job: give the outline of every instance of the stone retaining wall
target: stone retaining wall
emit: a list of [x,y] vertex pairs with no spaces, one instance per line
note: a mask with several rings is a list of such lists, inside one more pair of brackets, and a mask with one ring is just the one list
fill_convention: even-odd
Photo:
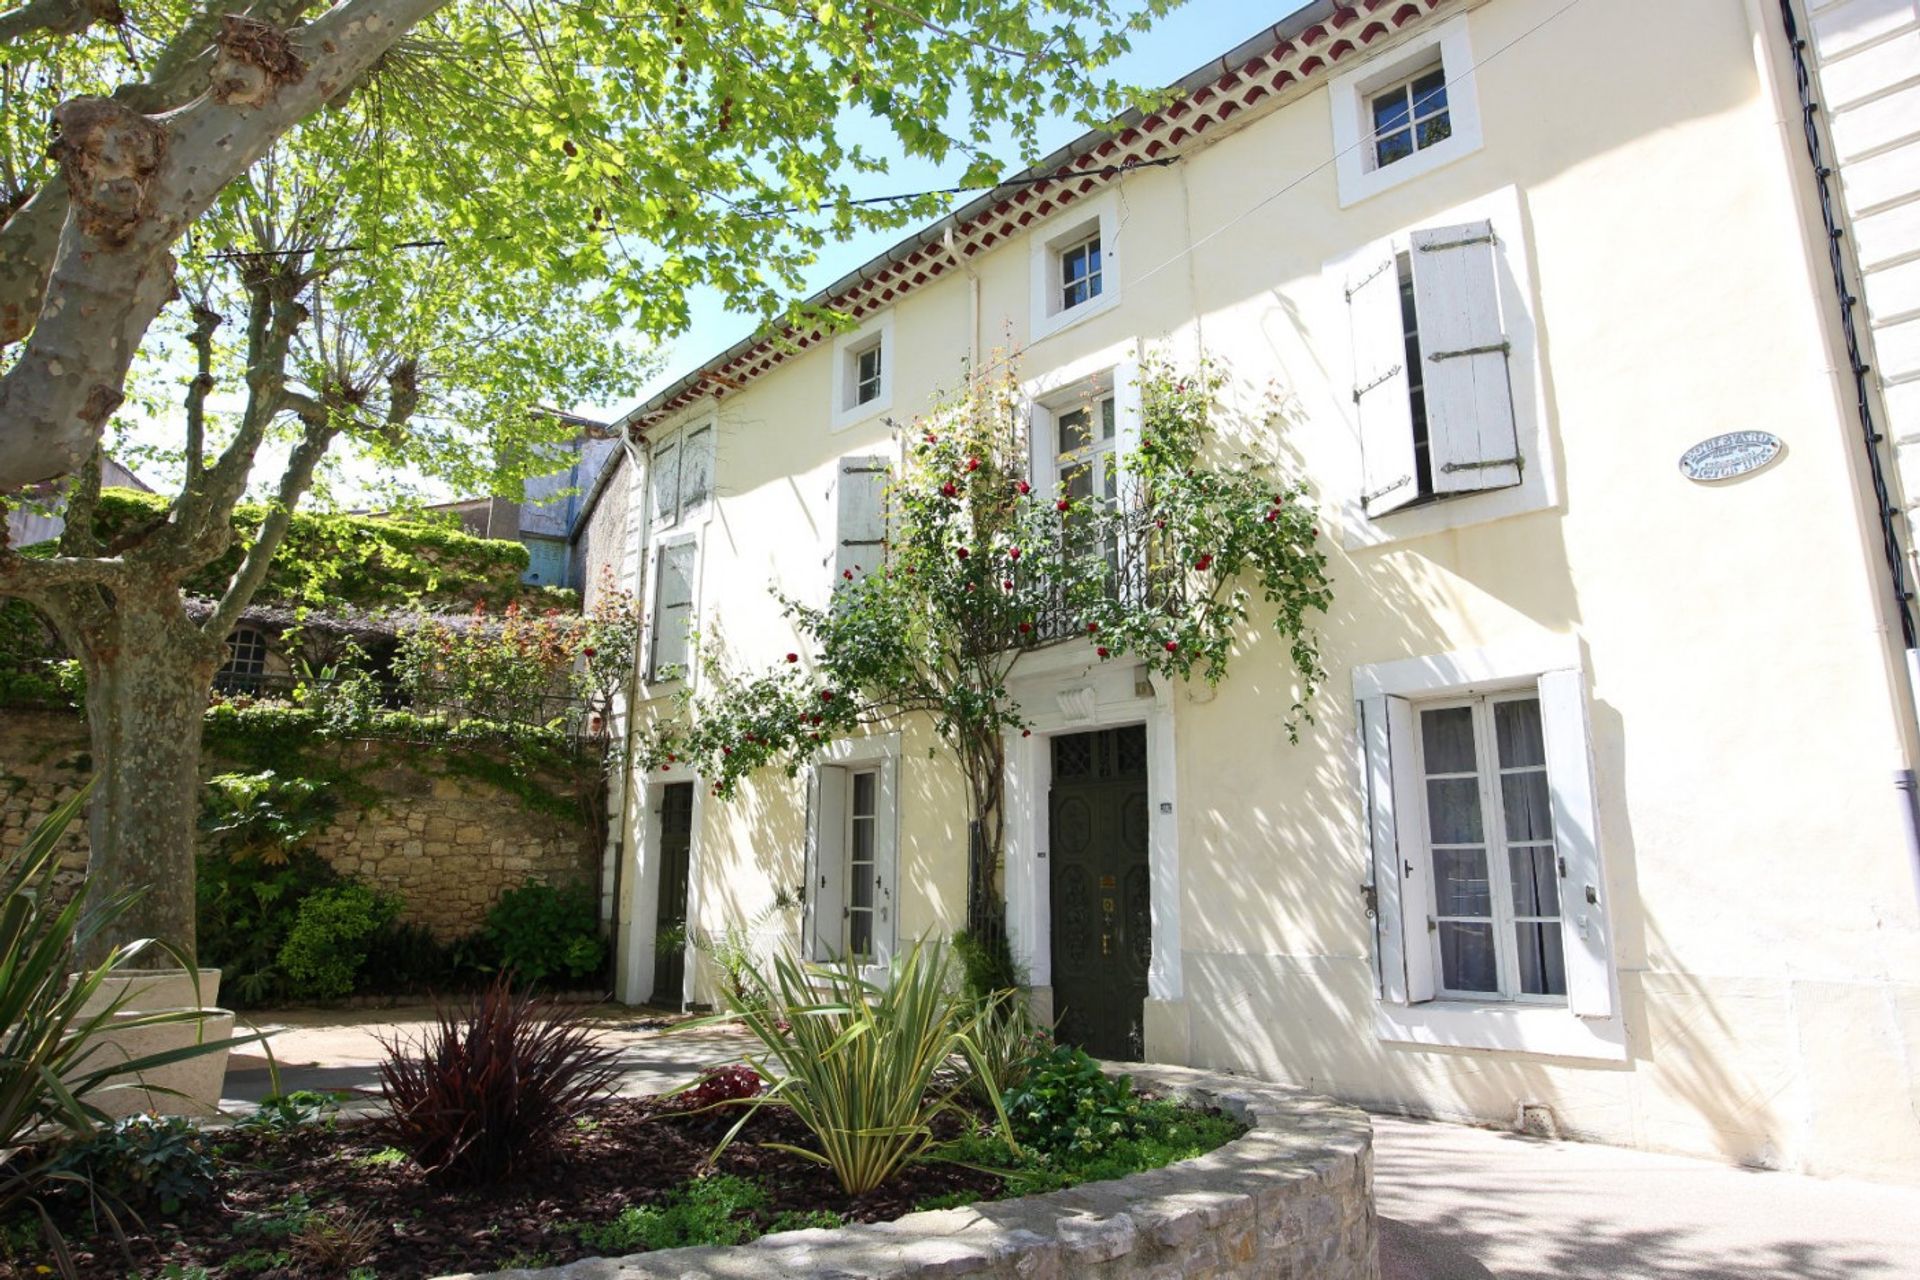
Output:
[[[405,748],[418,758],[405,764],[384,763],[396,754],[396,743],[350,743],[331,748],[334,760],[357,771],[356,777],[381,797],[366,811],[345,805],[312,846],[335,869],[405,898],[405,917],[423,924],[444,942],[476,929],[502,893],[531,877],[553,883],[599,883],[599,847],[590,823],[531,810],[514,796],[483,781],[440,771],[433,748]],[[0,849],[16,848],[45,815],[84,784],[91,767],[85,724],[72,713],[8,710],[0,713]],[[62,880],[77,886],[83,875],[88,851],[83,818],[68,831],[63,843]],[[208,760],[203,772],[209,775],[229,766]]]
[[1370,1125],[1364,1112],[1282,1086],[1178,1067],[1130,1068],[1139,1084],[1203,1105],[1216,1105],[1254,1126],[1248,1135],[1198,1159],[1112,1181],[1032,1197],[910,1215],[890,1223],[782,1233],[739,1247],[678,1249],[623,1258],[589,1259],[554,1270],[497,1272],[498,1280],[764,1280],[800,1276],[838,1280],[900,1280],[961,1276],[1011,1280],[1170,1280],[1274,1277],[1286,1280],[1379,1280]]

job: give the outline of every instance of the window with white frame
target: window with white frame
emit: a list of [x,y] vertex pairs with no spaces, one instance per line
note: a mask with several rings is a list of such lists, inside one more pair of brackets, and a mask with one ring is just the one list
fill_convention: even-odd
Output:
[[1032,338],[1037,340],[1089,316],[1103,312],[1118,302],[1117,205],[1112,192],[1096,199],[1091,207],[1037,229],[1033,239],[1033,301]]
[[1431,861],[1433,944],[1440,993],[1456,997],[1564,1001],[1567,989],[1561,930],[1559,886],[1538,691],[1528,691],[1418,705],[1420,771],[1424,794],[1424,851]]
[[[1111,390],[1053,414],[1054,439],[1053,470],[1058,493],[1076,504],[1089,501],[1110,512],[1119,500],[1119,458],[1116,399]],[[1086,549],[1104,555],[1108,565],[1110,590],[1118,581],[1120,542],[1118,530],[1109,526],[1103,547]],[[1066,534],[1071,538],[1075,531],[1070,524]]]
[[833,352],[834,366],[832,427],[837,430],[871,418],[891,408],[894,355],[892,311],[888,309],[873,316],[857,327],[835,337]]
[[715,430],[712,422],[703,422],[674,431],[655,442],[651,452],[652,500],[653,524],[656,529],[672,528],[703,510],[711,496],[713,483]]
[[1447,140],[1452,134],[1445,69],[1436,61],[1431,67],[1370,95],[1371,139],[1375,168],[1383,168]]
[[1345,288],[1353,346],[1353,398],[1359,420],[1362,463],[1361,507],[1370,518],[1450,496],[1516,486],[1523,477],[1508,359],[1512,348],[1502,313],[1501,276],[1505,249],[1489,220],[1415,230],[1402,242],[1387,241],[1361,254]]
[[1355,671],[1366,766],[1365,784],[1382,1008],[1540,1009],[1586,1020],[1613,1020],[1615,1009],[1584,680],[1578,668],[1550,669],[1530,677],[1508,675],[1515,665],[1491,650],[1401,661]]
[[689,660],[694,612],[697,544],[691,536],[659,545],[655,555],[655,577],[648,674],[650,682],[684,678]]
[[1346,207],[1480,150],[1482,139],[1467,14],[1413,33],[1394,46],[1329,81],[1337,185],[1341,206]]
[[808,867],[805,934],[807,954],[818,963],[853,958],[865,965],[887,965],[895,947],[895,883],[897,855],[897,735],[835,743],[832,758],[816,763],[809,776]]

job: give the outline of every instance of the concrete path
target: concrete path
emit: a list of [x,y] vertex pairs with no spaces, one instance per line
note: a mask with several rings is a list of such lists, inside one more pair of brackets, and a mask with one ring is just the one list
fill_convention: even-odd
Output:
[[[1745,1170],[1710,1162],[1581,1143],[1548,1141],[1451,1124],[1376,1116],[1376,1192],[1381,1220],[1383,1280],[1873,1280],[1920,1280],[1920,1189]],[[431,1010],[419,1008],[279,1014],[261,1020],[281,1069],[281,1089],[357,1090],[364,1098],[377,1094],[381,1036],[415,1037],[431,1020]],[[667,1033],[666,1018],[640,1010],[604,1005],[590,1014],[620,1058],[625,1095],[657,1092],[685,1082],[706,1066],[737,1059],[750,1043],[744,1034],[722,1026]],[[243,1110],[272,1091],[265,1056],[235,1054],[227,1078],[226,1110]]]
[[1749,1170],[1703,1161],[1575,1142],[1555,1142],[1449,1124],[1376,1116],[1376,1196],[1382,1224],[1383,1280],[1768,1280],[1920,1280],[1920,1189]]

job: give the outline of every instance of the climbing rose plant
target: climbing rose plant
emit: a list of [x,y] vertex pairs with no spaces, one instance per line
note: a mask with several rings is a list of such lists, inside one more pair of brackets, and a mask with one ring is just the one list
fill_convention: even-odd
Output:
[[637,759],[651,769],[687,762],[724,798],[763,767],[778,767],[791,777],[829,741],[914,715],[927,715],[959,759],[988,867],[997,870],[1003,844],[1004,739],[1030,728],[1007,683],[1023,657],[1045,643],[1080,643],[1096,661],[1138,660],[1161,678],[1221,681],[1253,617],[1256,594],[1271,610],[1271,630],[1290,646],[1297,692],[1287,729],[1295,736],[1325,675],[1310,617],[1330,608],[1331,592],[1306,490],[1253,457],[1224,458],[1209,424],[1226,378],[1211,361],[1183,373],[1156,357],[1141,368],[1141,440],[1121,461],[1117,498],[1076,497],[1029,474],[1028,424],[1015,363],[1009,359],[915,423],[905,439],[905,471],[888,490],[889,535],[883,562],[845,573],[826,608],[779,595],[802,643],[753,674],[710,660],[702,690],[678,694],[678,706],[641,745]]

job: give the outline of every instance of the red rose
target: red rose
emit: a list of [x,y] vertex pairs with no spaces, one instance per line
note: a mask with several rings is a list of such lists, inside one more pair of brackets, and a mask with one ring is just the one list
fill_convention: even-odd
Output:
[[1003,580],[1003,588],[1007,590],[1011,590],[1015,587],[1012,579]]
[[1210,554],[1204,554],[1196,561],[1194,566],[1196,570],[1204,572],[1209,569],[1213,561],[1213,556]]
[[1164,643],[1164,649],[1169,653],[1177,652],[1178,646],[1175,641],[1170,640]]
[[1070,508],[1070,500],[1063,498],[1056,503],[1057,510],[1063,513],[1067,512]]
[[1031,738],[1031,729],[1023,729],[1021,737],[1026,738]]
[[943,484],[941,488],[942,495],[948,498],[953,498],[957,496],[957,486],[950,481]]
[[1110,656],[1110,652],[1108,648],[1104,646],[1099,646],[1096,651],[1098,657],[1105,659]]
[[850,581],[853,579],[854,575],[852,570],[845,570],[843,573],[843,578]]
[[957,558],[964,561],[969,558],[970,553],[967,548],[961,547],[956,550]]
[[583,648],[583,655],[588,658],[595,657],[597,653],[596,649],[592,647]]
[[1022,480],[1017,482],[1016,487],[1018,493],[1024,496],[1030,493],[1031,487],[1027,481]]
[[791,663],[797,663],[799,659],[799,655],[793,651],[786,654],[786,662]]
[[1022,634],[1026,634],[1032,632],[1032,624],[1023,620],[1018,625],[1018,629]]
[[928,432],[925,437],[925,442],[930,445],[937,443],[937,437],[934,433]]
[[834,696],[832,690],[822,690],[819,696],[822,702],[831,702]]
[[1265,522],[1272,523],[1278,519],[1279,513],[1277,510],[1270,510],[1265,517]]
[[1011,560],[1018,560],[1022,553],[1020,547],[1013,547],[1009,549],[1008,555]]
[[1098,622],[1089,622],[1086,627],[1088,634],[1097,634],[1100,628]]
[[976,457],[968,457],[966,464],[966,471],[971,472],[976,471],[980,465],[980,460]]

